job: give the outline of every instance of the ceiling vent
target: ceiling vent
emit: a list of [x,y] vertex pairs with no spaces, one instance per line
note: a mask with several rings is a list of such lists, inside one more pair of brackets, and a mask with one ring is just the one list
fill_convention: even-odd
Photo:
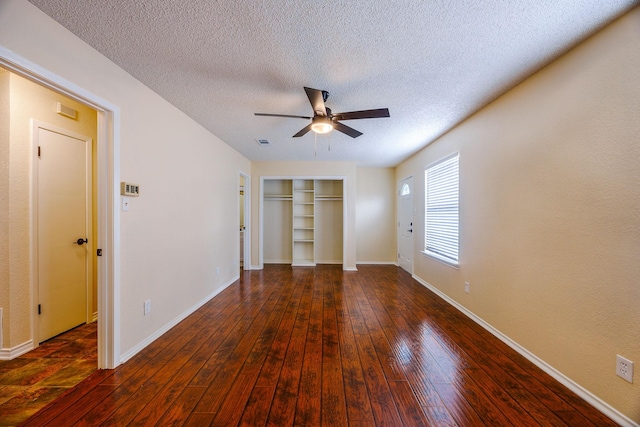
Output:
[[257,139],[258,144],[262,146],[266,146],[270,145],[270,142],[268,140],[264,139]]

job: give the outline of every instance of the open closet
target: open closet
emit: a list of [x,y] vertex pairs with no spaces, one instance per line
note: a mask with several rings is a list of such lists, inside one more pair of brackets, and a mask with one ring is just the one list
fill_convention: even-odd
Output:
[[314,266],[319,263],[330,264],[343,264],[344,207],[343,203],[344,179],[263,179],[263,245],[264,263],[289,263],[293,266]]

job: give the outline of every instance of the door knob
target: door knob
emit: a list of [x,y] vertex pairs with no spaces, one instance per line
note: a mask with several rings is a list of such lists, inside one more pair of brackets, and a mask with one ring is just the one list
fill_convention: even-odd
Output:
[[72,242],[79,245],[81,245],[88,242],[88,240],[86,239],[79,238],[79,239],[76,240],[78,241]]

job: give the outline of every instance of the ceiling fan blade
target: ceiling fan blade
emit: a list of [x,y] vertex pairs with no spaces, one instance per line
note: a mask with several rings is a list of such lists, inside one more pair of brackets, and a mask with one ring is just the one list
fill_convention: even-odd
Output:
[[312,119],[312,117],[305,116],[291,115],[280,114],[260,113],[254,113],[254,115],[259,116],[277,117],[294,118],[308,119]]
[[321,90],[314,89],[306,87],[303,87],[307,95],[312,107],[314,111],[314,115],[320,115],[325,116],[327,115],[323,97]]
[[362,135],[363,133],[356,130],[343,124],[334,121],[333,124],[334,130],[336,130],[345,134],[353,138],[356,138]]
[[294,138],[303,136],[311,130],[311,123],[294,135],[293,136]]
[[349,120],[356,119],[379,118],[390,117],[389,110],[386,108],[379,109],[375,109],[349,112],[339,113],[333,114],[333,118],[336,120]]

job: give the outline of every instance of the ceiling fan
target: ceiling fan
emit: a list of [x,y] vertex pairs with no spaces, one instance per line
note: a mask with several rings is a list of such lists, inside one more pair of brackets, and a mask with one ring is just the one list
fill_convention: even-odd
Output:
[[341,123],[339,121],[359,119],[391,117],[387,108],[337,113],[332,113],[331,109],[325,106],[325,102],[328,98],[330,92],[304,87],[304,89],[314,111],[313,117],[305,116],[262,113],[253,113],[257,116],[285,117],[294,118],[310,119],[311,123],[298,132],[293,137],[300,137],[311,131],[320,134],[327,133],[334,129],[355,139],[363,133]]

